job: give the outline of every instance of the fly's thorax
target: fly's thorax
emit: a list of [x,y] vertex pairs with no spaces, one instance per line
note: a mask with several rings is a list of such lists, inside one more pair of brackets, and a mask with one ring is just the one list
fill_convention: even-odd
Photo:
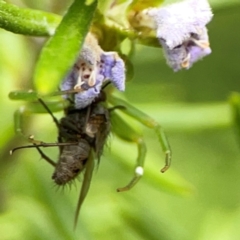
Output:
[[77,177],[83,170],[90,154],[90,148],[91,148],[89,144],[86,140],[82,139],[78,141],[80,142],[76,145],[65,146],[62,150],[60,157],[52,177],[56,184],[61,185],[63,185],[69,182]]
[[67,115],[60,120],[60,124],[59,133],[60,138],[63,138],[67,142],[79,141],[85,133],[86,119],[87,112],[86,109],[78,110],[79,109],[75,110],[76,109],[69,111]]

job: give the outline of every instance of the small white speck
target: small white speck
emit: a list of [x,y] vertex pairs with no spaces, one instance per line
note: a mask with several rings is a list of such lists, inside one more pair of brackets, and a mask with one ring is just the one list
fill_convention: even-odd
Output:
[[144,172],[144,171],[143,167],[139,166],[135,169],[135,173],[140,176],[142,176]]
[[48,31],[49,35],[52,36],[55,34],[55,30],[57,29],[53,28],[49,28]]

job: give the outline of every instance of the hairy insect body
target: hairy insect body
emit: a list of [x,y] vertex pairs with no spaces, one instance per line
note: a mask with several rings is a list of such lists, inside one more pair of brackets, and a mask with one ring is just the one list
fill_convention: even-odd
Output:
[[59,129],[59,142],[74,143],[69,146],[60,146],[60,156],[54,172],[52,178],[57,185],[63,185],[71,181],[77,177],[84,169],[90,154],[91,148],[94,151],[99,161],[101,156],[106,139],[110,131],[109,113],[107,109],[98,103],[99,104],[93,104],[86,108],[82,109],[67,109],[67,115],[61,119]]
[[64,147],[61,153],[57,164],[55,168],[55,170],[52,176],[52,178],[57,185],[64,185],[74,179],[84,168],[87,160],[90,153],[90,148],[91,148],[89,144],[86,140],[82,139],[81,139],[77,145],[68,146],[64,146]]

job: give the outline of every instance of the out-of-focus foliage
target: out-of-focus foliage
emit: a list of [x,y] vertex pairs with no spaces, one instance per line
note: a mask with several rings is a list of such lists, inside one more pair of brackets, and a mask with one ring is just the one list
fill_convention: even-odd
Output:
[[[138,46],[133,61],[135,68],[135,78],[127,85],[126,98],[160,122],[168,134],[173,151],[173,163],[171,169],[163,175],[159,172],[164,160],[154,133],[149,130],[144,131],[148,150],[144,177],[130,192],[118,193],[114,189],[125,184],[130,178],[134,167],[137,150],[135,145],[127,144],[111,136],[98,170],[94,175],[90,191],[82,210],[78,227],[73,233],[73,217],[81,182],[71,189],[56,189],[51,181],[52,167],[42,160],[35,149],[28,149],[17,152],[14,156],[9,156],[9,150],[20,144],[25,144],[14,137],[13,126],[13,113],[22,104],[8,100],[8,92],[17,89],[29,89],[33,87],[32,77],[37,57],[43,41],[38,38],[20,36],[0,29],[0,72],[1,84],[0,93],[1,99],[0,110],[2,114],[1,120],[0,157],[0,235],[3,240],[33,239],[140,239],[175,240],[240,239],[239,221],[240,211],[239,207],[240,197],[239,187],[240,179],[239,145],[236,138],[231,109],[227,99],[232,91],[239,92],[240,70],[239,72],[240,33],[236,28],[240,23],[240,3],[236,1],[224,1],[212,1],[215,17],[209,25],[209,32],[213,53],[188,71],[174,73],[166,66],[160,49]],[[34,134],[36,138],[49,142],[56,142],[56,129],[50,117],[46,114],[28,117],[25,122],[25,134]],[[10,2],[21,6],[61,14],[66,10],[66,5],[57,1],[16,1]],[[57,159],[57,149],[48,149],[47,153],[54,159]],[[139,128],[138,123],[130,122],[134,127]]]

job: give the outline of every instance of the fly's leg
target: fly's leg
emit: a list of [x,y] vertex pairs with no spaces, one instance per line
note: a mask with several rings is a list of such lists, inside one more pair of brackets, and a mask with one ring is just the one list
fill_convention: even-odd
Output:
[[56,163],[45,154],[39,147],[59,147],[61,150],[61,146],[65,146],[66,144],[73,145],[73,143],[62,143],[59,138],[59,143],[47,143],[40,141],[34,140],[33,136],[27,137],[26,136],[23,131],[23,124],[25,117],[29,115],[42,113],[46,113],[46,112],[50,114],[57,127],[59,127],[59,122],[52,113],[52,111],[56,112],[57,111],[61,111],[66,105],[66,103],[62,101],[52,102],[46,104],[42,99],[39,99],[37,93],[35,92],[17,91],[19,92],[11,92],[9,95],[10,98],[14,100],[24,100],[29,101],[25,105],[16,110],[14,114],[14,123],[15,133],[20,136],[32,143],[34,145],[29,145],[25,146],[17,147],[11,150],[10,154],[19,149],[28,148],[36,148],[40,154],[42,158],[50,164],[55,167]]
[[39,146],[36,145],[36,148],[39,153],[42,159],[43,158],[45,160],[55,168],[56,167],[56,163],[50,158],[41,150]]
[[[25,138],[26,140],[26,137],[23,132],[23,124],[25,117],[33,114],[41,114],[46,113],[46,109],[44,105],[42,105],[39,104],[39,102],[30,102],[16,110],[14,114],[14,123],[15,133]],[[47,111],[52,116],[55,123],[58,127],[58,120],[53,116],[52,112],[62,111],[64,105],[63,102],[51,102],[46,104],[45,105],[49,107],[48,108],[49,112]]]
[[18,147],[15,148],[10,151],[10,155],[11,155],[16,151],[20,149],[29,148],[36,148],[39,153],[41,157],[42,158],[47,162],[54,167],[56,167],[56,163],[43,152],[40,148],[40,146],[45,147],[49,147],[53,146],[55,147],[59,145],[54,144],[50,144],[34,140],[32,135],[31,137],[30,135],[29,140],[29,141],[33,143],[33,145],[30,145]]
[[138,154],[136,166],[134,175],[130,182],[124,187],[118,188],[117,191],[120,192],[129,190],[139,181],[142,176],[144,172],[144,164],[146,153],[146,146],[144,141],[141,135],[139,134],[127,123],[115,112],[114,112],[112,113],[111,114],[111,121],[113,125],[113,132],[115,133],[122,139],[129,142],[133,142],[137,144],[138,150]]
[[13,149],[10,151],[10,155],[11,155],[16,151],[21,149],[32,148],[36,148],[39,153],[41,157],[54,167],[56,167],[56,163],[43,152],[40,148],[41,147],[58,147],[60,148],[64,146],[69,146],[76,145],[79,143],[77,142],[71,142],[53,143],[46,143],[41,141],[35,140],[33,136],[31,136],[30,135],[29,140],[32,144],[33,145],[28,145],[17,147]]
[[38,100],[49,114],[52,118],[58,129],[60,126],[58,119],[54,116],[52,112],[44,101],[40,98]]
[[[14,91],[9,93],[9,98],[12,100],[22,100],[26,101],[26,104],[21,107],[17,110],[15,111],[14,116],[14,122],[15,130],[16,134],[17,134],[25,138],[26,138],[23,132],[23,126],[24,118],[29,115],[42,113],[46,113],[47,112],[52,116],[53,120],[57,126],[58,127],[59,126],[58,121],[51,112],[56,112],[61,111],[68,106],[69,102],[64,100],[61,98],[58,100],[45,103],[42,99],[44,97],[44,98],[48,97],[52,97],[56,95],[56,93],[54,93],[41,97],[35,92],[33,91]],[[58,92],[59,95],[63,93],[59,92]]]
[[130,116],[137,121],[150,128],[154,130],[157,136],[160,143],[162,149],[165,154],[165,165],[161,170],[162,174],[163,173],[170,167],[171,163],[172,153],[170,145],[162,127],[153,119],[149,116],[131,105],[127,102],[123,100],[110,95],[108,99],[109,99],[109,102],[115,106],[118,105],[125,106],[125,108],[119,109],[123,112]]

